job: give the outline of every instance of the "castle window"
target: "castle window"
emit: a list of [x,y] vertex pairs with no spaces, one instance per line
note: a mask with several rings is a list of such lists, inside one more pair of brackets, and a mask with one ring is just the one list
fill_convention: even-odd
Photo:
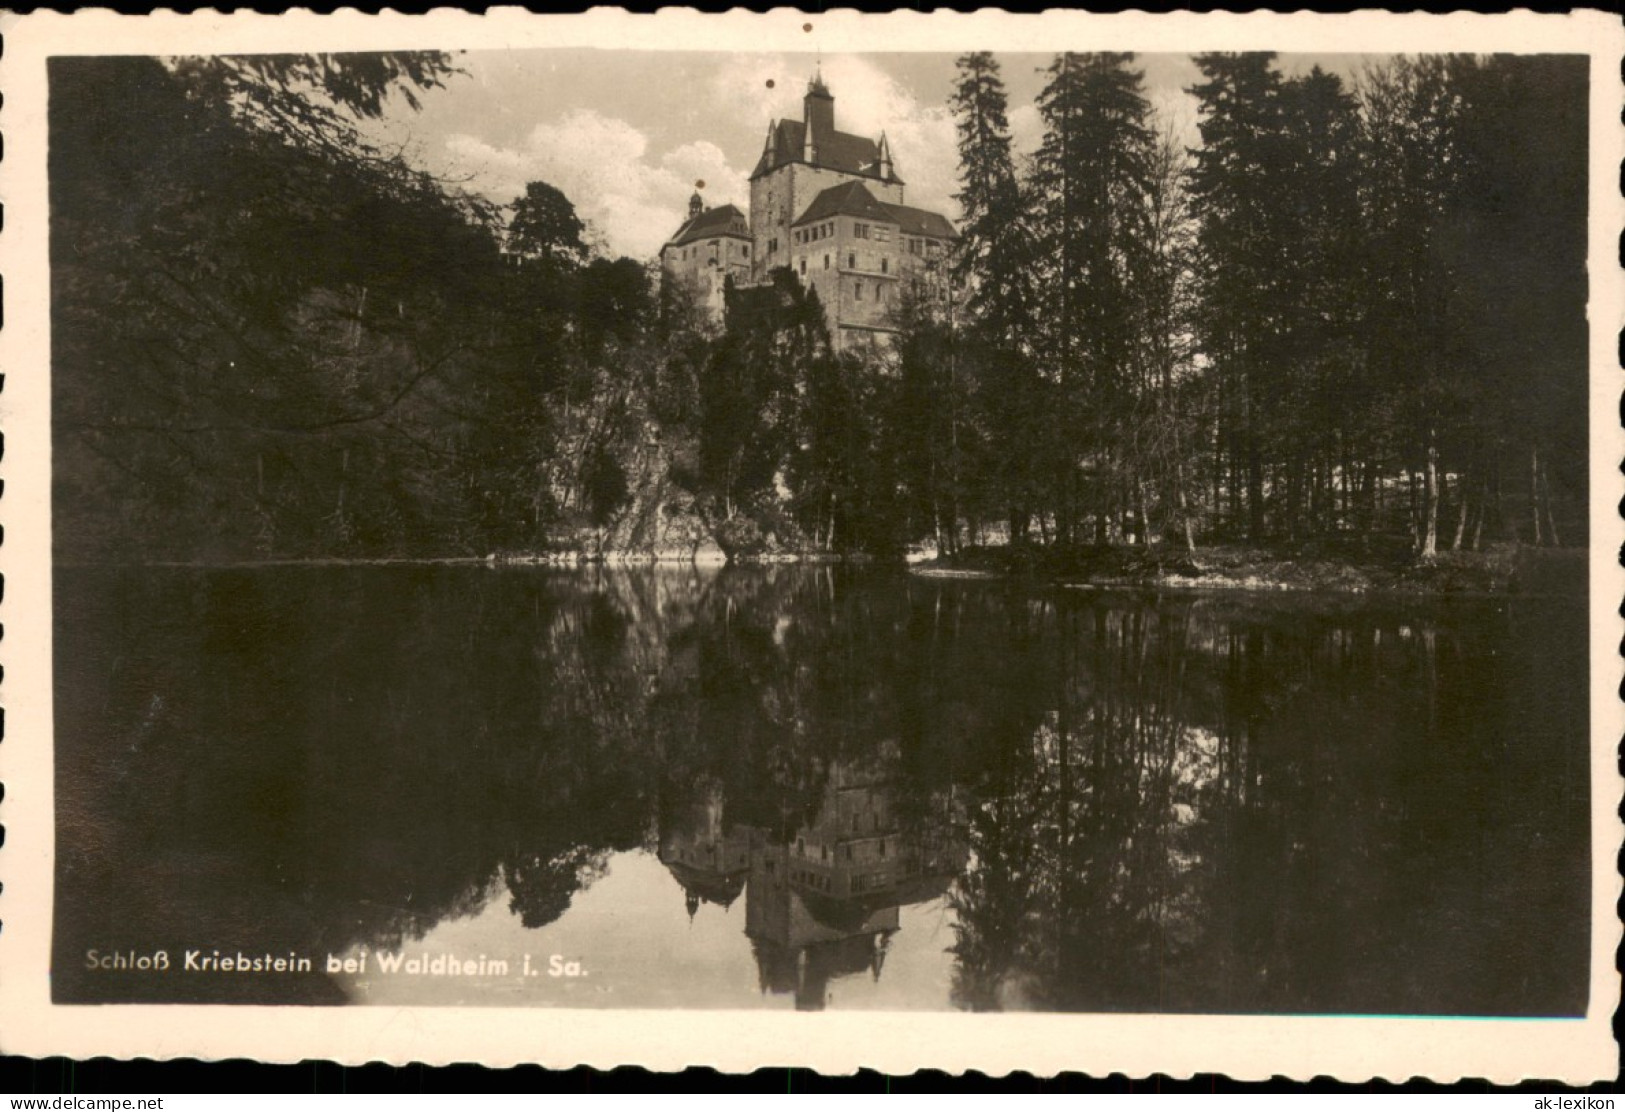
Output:
[[826,253],[823,258],[824,269],[827,270],[830,266],[830,256]]
[[886,275],[889,271],[889,258],[886,256],[881,256],[881,273]]
[[873,239],[877,242],[888,242],[889,238],[889,231],[886,227],[877,225],[873,229]]
[[854,222],[854,237],[860,239],[865,239],[869,238],[870,228],[868,224],[860,222]]
[[859,301],[863,301],[863,283],[859,281],[854,284],[854,300]]
[[848,260],[848,269],[856,269],[855,253],[849,253]]
[[806,257],[801,257],[799,268],[801,275],[805,276],[807,267],[806,266]]

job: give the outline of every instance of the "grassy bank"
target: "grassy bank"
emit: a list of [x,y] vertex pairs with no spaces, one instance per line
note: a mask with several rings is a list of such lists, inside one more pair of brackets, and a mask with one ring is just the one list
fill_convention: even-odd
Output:
[[1030,578],[1064,584],[1112,587],[1419,593],[1503,593],[1585,595],[1587,578],[1587,550],[1501,545],[1479,552],[1442,552],[1430,561],[1416,560],[1403,545],[1343,546],[1319,544],[1288,547],[1217,545],[1198,548],[1194,553],[1172,546],[979,546],[913,564],[912,571],[921,575]]

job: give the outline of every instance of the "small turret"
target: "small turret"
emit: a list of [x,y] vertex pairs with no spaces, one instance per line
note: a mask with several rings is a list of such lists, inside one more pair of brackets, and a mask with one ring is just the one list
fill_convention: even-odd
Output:
[[688,205],[688,219],[691,221],[698,217],[703,211],[703,202],[700,193],[696,190],[691,196]]
[[883,131],[878,142],[877,170],[881,179],[888,181],[894,180],[895,176],[892,157],[889,148],[888,139]]

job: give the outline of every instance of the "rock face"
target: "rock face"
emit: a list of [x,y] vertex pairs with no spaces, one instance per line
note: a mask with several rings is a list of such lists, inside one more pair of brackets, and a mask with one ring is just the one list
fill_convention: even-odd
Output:
[[624,505],[604,528],[589,531],[581,540],[585,558],[621,561],[672,561],[718,564],[725,562],[725,555],[697,507],[694,496],[673,479],[670,450],[651,431],[643,436],[623,461],[629,494]]

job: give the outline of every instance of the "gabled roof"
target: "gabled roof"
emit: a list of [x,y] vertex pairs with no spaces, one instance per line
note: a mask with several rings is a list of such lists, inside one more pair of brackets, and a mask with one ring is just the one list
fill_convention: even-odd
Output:
[[699,239],[726,236],[749,239],[750,234],[748,222],[743,212],[735,205],[729,204],[706,210],[684,223],[666,246],[682,246]]
[[901,233],[947,239],[958,238],[950,221],[938,213],[908,206],[885,203],[876,199],[862,182],[852,181],[830,187],[820,192],[793,225],[797,227],[839,215],[844,215],[897,224]]
[[[814,165],[881,180],[879,146],[874,140],[833,129],[817,145]],[[751,175],[753,179],[789,163],[803,161],[806,124],[802,121],[784,119],[774,123],[768,142],[758,163]]]
[[822,190],[814,199],[802,215],[793,222],[793,228],[839,215],[848,215],[867,218],[879,221],[891,222],[892,218],[886,207],[874,197],[861,181],[848,181]]
[[943,239],[957,239],[957,233],[950,222],[940,214],[932,211],[902,205],[884,204],[883,207],[893,214],[903,234],[923,235]]

